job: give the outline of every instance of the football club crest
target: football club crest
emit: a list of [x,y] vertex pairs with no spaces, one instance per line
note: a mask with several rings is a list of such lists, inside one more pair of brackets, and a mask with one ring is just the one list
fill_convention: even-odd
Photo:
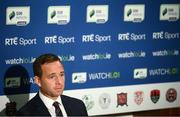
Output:
[[134,100],[137,105],[139,105],[143,102],[144,98],[144,92],[142,91],[137,91],[135,92],[134,93]]
[[125,105],[128,106],[127,101],[127,93],[120,93],[118,94],[117,95],[117,107],[120,105],[121,106]]
[[160,90],[156,89],[154,90],[152,90],[150,94],[151,99],[153,103],[157,103],[160,97]]
[[87,111],[88,111],[93,108],[94,104],[95,104],[93,99],[91,95],[84,95],[82,98],[82,99],[85,104]]
[[111,102],[111,99],[109,94],[105,93],[104,93],[100,95],[99,100],[99,104],[102,109],[107,109],[109,106]]
[[176,100],[177,96],[177,91],[173,88],[171,88],[167,90],[166,95],[166,99],[167,101],[172,103],[173,102]]

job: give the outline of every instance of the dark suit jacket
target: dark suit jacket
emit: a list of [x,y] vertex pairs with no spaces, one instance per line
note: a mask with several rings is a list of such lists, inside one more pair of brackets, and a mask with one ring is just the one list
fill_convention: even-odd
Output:
[[[42,100],[40,99],[39,94],[35,94],[37,95],[34,97],[20,109],[19,110],[16,115],[19,116],[50,116],[50,114],[48,110]],[[85,105],[84,104],[81,100],[70,97],[63,95],[61,95],[62,102],[68,116],[88,116]]]

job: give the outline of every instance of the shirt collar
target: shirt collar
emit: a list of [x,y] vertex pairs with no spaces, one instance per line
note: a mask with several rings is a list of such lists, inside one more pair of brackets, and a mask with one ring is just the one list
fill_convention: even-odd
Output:
[[41,93],[43,92],[39,91],[39,95],[41,99],[44,103],[47,108],[50,109],[51,108],[53,103],[56,101],[60,103],[61,105],[62,103],[62,101],[60,96],[57,96],[59,97],[55,100],[54,100],[50,98],[49,98],[43,94]]

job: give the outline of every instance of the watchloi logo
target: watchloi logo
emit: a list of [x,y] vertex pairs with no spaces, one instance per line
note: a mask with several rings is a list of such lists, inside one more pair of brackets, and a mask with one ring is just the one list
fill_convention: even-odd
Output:
[[61,55],[57,56],[61,59],[60,60],[64,62],[65,61],[75,61],[75,56],[74,56],[70,54],[71,55]]
[[159,68],[157,69],[153,69],[149,70],[149,75],[152,76],[157,76],[170,75],[175,75],[179,74],[179,69],[177,68]]
[[99,54],[98,52],[98,54],[97,53],[93,54],[83,55],[82,58],[84,60],[107,60],[111,59],[111,54],[107,53],[103,53]]
[[152,54],[154,56],[178,56],[179,54],[179,50],[160,50],[158,51],[153,51]]
[[90,73],[88,74],[89,78],[89,80],[100,80],[103,79],[101,80],[112,79],[116,79],[120,78],[120,72],[101,72],[97,73]]
[[146,52],[144,51],[129,51],[131,52],[118,53],[118,57],[121,58],[142,58],[146,57]]
[[29,64],[33,63],[36,58],[32,57],[26,57],[28,58],[22,57],[18,57],[20,58],[14,58],[6,59],[5,61],[6,65],[10,64],[11,65],[16,64],[14,65],[19,64]]

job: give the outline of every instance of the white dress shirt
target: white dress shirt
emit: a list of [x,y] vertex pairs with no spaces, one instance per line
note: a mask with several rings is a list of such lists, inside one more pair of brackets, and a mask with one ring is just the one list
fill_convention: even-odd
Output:
[[43,94],[42,95],[41,91],[39,91],[39,96],[47,108],[49,112],[52,117],[56,117],[55,108],[53,105],[53,104],[55,101],[59,102],[59,105],[63,115],[63,117],[67,117],[67,114],[64,107],[62,103],[61,97],[60,96],[56,99],[58,100],[53,100],[49,98]]

